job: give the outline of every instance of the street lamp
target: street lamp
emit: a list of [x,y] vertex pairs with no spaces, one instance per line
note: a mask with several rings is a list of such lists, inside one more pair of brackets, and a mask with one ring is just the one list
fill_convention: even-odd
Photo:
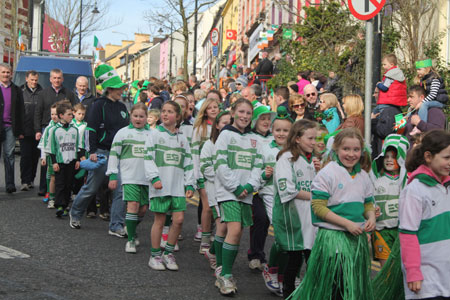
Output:
[[[81,54],[81,50],[82,32],[82,24],[83,6],[83,0],[80,0],[80,10],[79,35],[79,45],[78,54]],[[100,12],[97,7],[97,1],[95,1],[94,8],[92,11],[93,14],[99,14]],[[91,5],[84,5],[88,7],[93,6]]]

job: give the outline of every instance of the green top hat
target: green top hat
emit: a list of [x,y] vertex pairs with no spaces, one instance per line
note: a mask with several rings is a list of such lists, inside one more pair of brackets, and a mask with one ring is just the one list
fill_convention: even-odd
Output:
[[98,66],[95,70],[95,77],[97,81],[101,85],[104,90],[108,88],[121,88],[125,86],[126,84],[122,82],[115,69],[112,67],[108,65],[104,64]]
[[271,111],[269,107],[263,105],[259,105],[261,106],[256,107],[253,112],[252,123],[252,128],[255,127],[257,121],[260,117],[261,116],[265,114],[270,114],[271,121],[272,123],[276,116],[276,113]]
[[424,60],[418,61],[415,63],[416,67],[416,69],[419,69],[428,67],[432,67],[432,60],[430,59],[426,59]]
[[277,114],[273,121],[273,122],[278,119],[279,120],[287,120],[291,122],[292,123],[294,123],[294,121],[291,117],[286,107],[284,106],[279,106],[277,109]]
[[131,86],[137,90],[139,89],[138,84],[139,80],[134,80],[131,84]]

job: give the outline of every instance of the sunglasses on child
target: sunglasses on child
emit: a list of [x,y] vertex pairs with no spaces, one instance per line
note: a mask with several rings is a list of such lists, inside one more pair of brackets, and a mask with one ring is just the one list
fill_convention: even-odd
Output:
[[303,108],[307,105],[304,103],[300,103],[302,104],[293,104],[293,108]]

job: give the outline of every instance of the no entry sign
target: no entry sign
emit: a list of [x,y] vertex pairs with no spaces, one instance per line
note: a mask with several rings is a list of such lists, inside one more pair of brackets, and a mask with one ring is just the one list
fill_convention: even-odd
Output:
[[351,12],[357,19],[362,20],[369,20],[378,14],[378,13],[382,8],[385,4],[386,0],[349,0],[349,8]]
[[217,46],[219,41],[219,32],[217,28],[213,28],[211,31],[210,36],[211,43],[215,46]]

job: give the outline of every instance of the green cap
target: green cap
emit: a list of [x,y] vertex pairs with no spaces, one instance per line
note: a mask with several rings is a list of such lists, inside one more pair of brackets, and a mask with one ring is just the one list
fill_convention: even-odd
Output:
[[148,85],[150,82],[146,80],[145,80],[142,87],[145,89],[147,89]]
[[291,118],[289,113],[288,112],[287,108],[283,106],[279,106],[277,109],[277,114],[273,121],[273,122],[278,119],[279,120],[287,120],[291,122],[292,123],[294,123],[294,120]]
[[428,59],[424,60],[418,61],[414,64],[416,65],[416,69],[419,69],[428,67],[432,67],[432,61],[431,59]]
[[95,70],[95,77],[97,81],[101,85],[104,90],[107,88],[121,88],[125,86],[126,84],[122,82],[122,81],[118,75],[116,70],[112,67],[108,65],[104,64],[98,66]]
[[270,114],[271,121],[272,123],[276,116],[276,113],[271,111],[269,107],[262,105],[260,105],[255,108],[254,108],[252,120],[252,128],[255,127],[257,121],[260,117],[261,116],[265,114]]

